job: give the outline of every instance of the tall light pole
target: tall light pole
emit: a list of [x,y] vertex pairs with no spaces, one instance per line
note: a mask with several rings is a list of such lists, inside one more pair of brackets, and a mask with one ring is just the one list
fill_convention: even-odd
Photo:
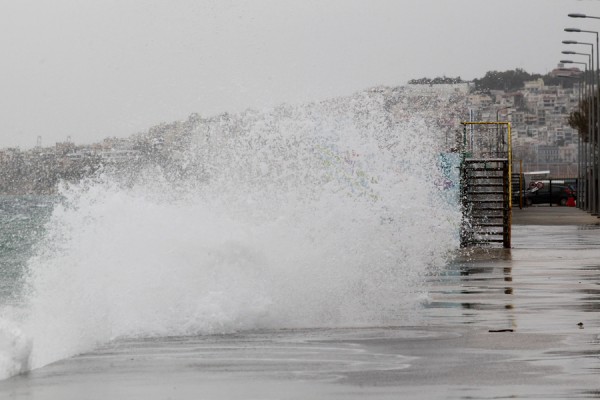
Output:
[[[592,205],[591,212],[596,215],[598,211],[598,206],[593,205],[598,203],[598,189],[595,184],[591,195],[592,199]],[[586,45],[590,46],[592,56],[591,56],[593,64],[594,45],[593,43],[576,41],[572,40],[563,40],[562,43],[569,45]],[[595,126],[596,124],[600,124],[600,112],[596,117],[592,111],[592,116],[595,116],[595,121],[592,121],[592,126]],[[592,170],[596,171],[595,176],[598,177],[598,172],[596,167],[594,167],[595,162],[592,162]],[[598,101],[600,98],[594,98],[592,104],[595,104],[598,108]],[[600,85],[600,78],[595,80]],[[600,65],[596,64],[596,68],[600,68]],[[594,69],[592,65],[592,75]],[[570,28],[569,31],[573,31]],[[594,176],[594,173],[591,174]],[[581,179],[578,180],[581,182]]]
[[579,64],[584,66],[584,88],[585,98],[588,104],[588,142],[582,140],[580,131],[580,145],[579,154],[580,158],[579,162],[578,197],[578,202],[579,208],[589,212],[590,210],[590,200],[589,202],[590,192],[589,183],[587,177],[588,165],[590,157],[588,153],[590,149],[589,143],[592,130],[591,122],[593,113],[590,112],[592,105],[592,90],[591,86],[587,81],[591,79],[588,73],[588,63],[569,60],[561,60],[560,63],[565,64]]
[[[597,145],[598,147],[598,139],[596,136],[596,132],[600,127],[593,126],[591,141],[592,163],[591,173],[592,171],[592,204],[591,213],[598,216],[599,204],[600,199],[598,195],[598,183],[599,167]],[[600,123],[600,106],[597,104],[600,99],[599,91],[600,87],[600,60],[599,33],[598,31],[586,30],[575,28],[565,28],[565,32],[584,33],[591,33],[596,35],[596,68],[599,68],[597,72],[592,66],[592,73],[599,84],[594,90],[595,103],[596,108],[591,111],[596,113],[596,122]],[[572,18],[587,18],[600,19],[600,17],[590,16],[578,13],[567,14]]]
[[590,164],[589,169],[589,174],[592,184],[585,187],[589,188],[586,191],[586,210],[593,215],[597,215],[597,208],[595,205],[597,201],[597,185],[595,184],[597,175],[596,170],[597,163],[595,161],[595,147],[594,134],[598,115],[597,117],[595,110],[600,107],[597,107],[594,89],[596,82],[594,68],[593,45],[592,48],[592,53],[585,53],[570,51],[562,51],[563,54],[588,56],[588,60],[591,73],[591,86],[589,108],[589,126],[590,124],[588,141],[589,145],[588,150],[590,154],[586,166],[586,180],[588,175],[588,163]]
[[[577,136],[578,137],[577,144],[577,177],[576,194],[578,200],[576,204],[577,208],[582,209],[584,208],[581,200],[583,197],[583,169],[582,165],[583,151],[583,143],[580,131]],[[575,76],[572,69],[562,68],[560,70],[564,71],[564,74],[556,75],[560,78],[569,79],[578,79],[578,103],[580,108],[584,100],[584,93],[583,89],[585,82],[585,74],[581,71]]]
[[594,48],[594,44],[592,43],[586,42],[582,42],[571,40],[563,40],[562,42],[563,44],[582,45],[587,45],[591,46],[591,49],[592,61],[593,63]]

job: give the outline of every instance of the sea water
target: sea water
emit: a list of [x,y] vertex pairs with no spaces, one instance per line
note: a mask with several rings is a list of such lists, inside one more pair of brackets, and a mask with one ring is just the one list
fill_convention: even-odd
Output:
[[3,198],[1,219],[3,226],[0,305],[0,379],[86,351],[115,339],[198,335],[266,329],[395,325],[409,323],[427,294],[424,277],[442,268],[458,243],[459,209],[447,191],[439,161],[445,137],[436,118],[450,108],[451,101],[443,95],[424,97],[396,89],[379,89],[308,105],[284,105],[270,110],[195,119],[180,130],[148,131],[155,136],[154,159],[104,170],[76,184],[63,184],[53,199]]

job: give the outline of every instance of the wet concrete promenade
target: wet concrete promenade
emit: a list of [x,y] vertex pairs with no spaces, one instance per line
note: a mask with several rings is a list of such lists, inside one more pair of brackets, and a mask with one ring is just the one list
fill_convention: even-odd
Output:
[[0,398],[48,400],[89,399],[419,399],[600,399],[600,230],[597,219],[577,209],[562,207],[533,207],[514,211],[513,248],[470,252],[459,255],[442,273],[428,278],[428,294],[415,314],[401,325],[357,328],[326,328],[261,331],[198,337],[118,340],[95,351],[65,360],[0,383]]
[[[512,249],[472,252],[457,260],[459,277],[440,279],[432,292],[433,301],[427,315],[431,325],[439,317],[440,325],[461,334],[463,345],[457,345],[457,361],[451,369],[434,373],[438,378],[431,380],[446,387],[443,395],[434,398],[524,398],[549,399],[600,398],[600,227],[597,218],[575,208],[561,207],[530,207],[513,211]],[[442,353],[451,352],[443,360],[452,359],[452,350],[443,349]],[[461,378],[456,367],[464,374]]]
[[600,225],[600,218],[574,207],[544,206],[532,206],[521,209],[517,207],[513,207],[513,224],[518,225]]

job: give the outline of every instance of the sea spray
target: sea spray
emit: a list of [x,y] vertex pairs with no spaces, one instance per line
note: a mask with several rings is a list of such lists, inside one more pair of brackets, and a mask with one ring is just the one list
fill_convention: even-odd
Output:
[[443,266],[449,253],[457,247],[458,208],[441,194],[439,160],[441,133],[424,112],[399,121],[394,110],[403,98],[385,91],[368,91],[349,97],[301,106],[282,106],[268,112],[252,111],[197,121],[181,135],[156,135],[143,160],[106,169],[91,178],[60,188],[61,203],[55,207],[45,233],[29,263],[20,316],[14,317],[7,339],[0,342],[5,376],[52,362],[87,350],[118,337],[153,337],[206,334],[259,329],[403,324],[409,322],[412,310],[424,291],[423,275]]

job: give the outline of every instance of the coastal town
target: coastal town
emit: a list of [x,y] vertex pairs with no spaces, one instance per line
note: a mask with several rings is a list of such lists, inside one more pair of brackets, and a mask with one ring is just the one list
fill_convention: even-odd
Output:
[[111,399],[305,400],[600,399],[600,0],[407,0],[397,1],[337,0],[19,1],[0,1],[2,32],[0,147],[0,400]]
[[50,147],[37,146],[28,150],[22,150],[18,148],[8,148],[0,149],[0,194],[18,195],[31,194],[55,194],[59,182],[76,182],[93,174],[101,168],[113,168],[134,167],[138,164],[151,161],[159,164],[167,164],[174,153],[188,145],[191,130],[194,125],[198,123],[199,117],[193,113],[186,122],[175,122],[171,124],[162,124],[151,128],[146,132],[133,135],[127,138],[109,137],[98,143],[83,145],[73,143],[69,138]]
[[[523,87],[515,90],[477,90],[474,84],[469,82],[434,84],[408,84],[406,92],[413,92],[414,101],[395,105],[395,115],[401,119],[403,114],[416,107],[430,114],[444,132],[447,148],[453,147],[455,139],[460,136],[460,121],[509,121],[512,126],[513,160],[522,161],[525,171],[548,170],[553,178],[566,178],[575,177],[577,173],[578,132],[568,124],[569,115],[578,107],[580,95],[579,79],[560,79],[558,84],[546,84],[543,78],[523,82]],[[45,147],[40,136],[37,145],[32,149],[6,148],[0,149],[0,194],[53,194],[59,181],[74,182],[92,174],[100,168],[137,164],[153,160],[164,165],[189,144],[194,130],[204,122],[220,118],[227,118],[227,114],[205,120],[193,113],[187,120],[154,126],[147,131],[124,138],[108,137],[100,142],[91,144],[75,144],[68,136],[64,141]],[[430,104],[425,106],[431,99],[427,94],[442,91],[452,92],[457,106],[440,114],[440,110]],[[567,69],[560,63],[548,76],[565,76],[565,72],[575,78],[581,73],[577,68]]]
[[579,79],[573,79],[582,73],[577,68],[567,69],[560,63],[549,75],[554,77],[565,76],[559,85],[546,85],[542,78],[526,82],[522,89],[513,91],[493,90],[488,94],[476,94],[472,93],[468,95],[468,107],[474,111],[473,121],[511,121],[512,131],[513,160],[522,160],[525,170],[549,170],[554,178],[569,178],[577,176],[578,145],[578,132],[568,124],[569,115],[578,108],[580,94]]

